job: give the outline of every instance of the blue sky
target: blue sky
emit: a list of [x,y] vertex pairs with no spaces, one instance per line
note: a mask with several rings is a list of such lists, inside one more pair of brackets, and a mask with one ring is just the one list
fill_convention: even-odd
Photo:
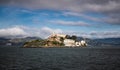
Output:
[[69,0],[71,1],[59,0],[37,0],[35,1],[29,0],[29,2],[22,0],[1,0],[0,5],[0,35],[1,37],[8,36],[31,36],[36,36],[40,37],[45,38],[54,32],[55,33],[67,34],[81,36],[91,38],[101,38],[116,37],[120,37],[120,16],[119,18],[120,13],[116,11],[120,11],[120,4],[119,6],[120,1],[116,0],[100,0],[102,1],[89,0],[81,1],[83,0],[77,1],[79,0]]

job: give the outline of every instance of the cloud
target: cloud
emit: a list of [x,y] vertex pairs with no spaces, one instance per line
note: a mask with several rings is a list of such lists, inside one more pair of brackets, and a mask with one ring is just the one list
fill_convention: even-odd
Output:
[[46,27],[38,28],[32,28],[24,26],[15,26],[15,27],[0,29],[0,37],[8,37],[12,38],[10,37],[14,38],[31,36],[31,37],[36,36],[37,37],[46,38],[53,33],[57,33],[71,35],[81,36],[87,38],[116,38],[120,37],[120,32],[118,31],[102,31],[100,32],[96,31],[84,32],[72,31],[68,30],[70,31],[66,30],[68,31],[64,30],[64,31],[61,29],[55,29],[48,27],[44,26]]
[[[120,8],[120,3],[119,5],[120,1],[116,0],[112,1],[113,0],[106,0],[106,2],[105,3],[101,2],[103,3],[94,3],[96,2],[92,3],[86,3],[84,7],[89,10],[99,12],[108,13],[120,11],[119,8],[120,10],[119,6]],[[100,1],[105,1],[103,0],[102,0]],[[95,0],[93,0],[93,1],[94,1]]]
[[36,28],[32,28],[24,26],[13,26],[15,27],[5,28],[7,29],[3,28],[5,29],[0,29],[0,37],[11,37],[9,38],[13,37],[11,38],[22,37],[33,36],[42,37],[40,38],[45,38],[52,34],[53,33],[62,33],[62,30],[60,29],[53,29],[48,27]]
[[81,21],[70,21],[58,20],[53,20],[55,21],[52,20],[48,22],[50,22],[51,23],[63,25],[74,26],[89,26],[89,24]]
[[105,31],[101,32],[93,31],[94,32],[90,32],[89,34],[94,37],[97,38],[116,38],[120,37],[120,32],[118,31]]
[[34,0],[36,1],[30,0],[29,1],[23,0],[0,0],[0,4],[3,5],[10,5],[15,6],[22,7],[30,9],[47,9],[62,10],[77,11],[79,12],[84,11],[92,11],[103,12],[107,12],[105,13],[110,12],[115,12],[120,11],[120,7],[119,9],[120,3],[119,5],[120,1],[118,0],[102,0],[98,1],[94,0],[83,0],[85,1],[81,0]]
[[12,28],[0,29],[0,37],[5,37],[16,36],[14,37],[20,36],[24,36],[28,34],[21,28],[19,27],[14,27]]
[[[78,16],[81,16],[87,19],[95,20],[95,21],[97,20],[98,22],[98,19],[93,17],[89,18],[91,17],[84,15],[81,15],[85,12],[91,12],[95,13],[94,12],[103,14],[107,16],[108,18],[103,20],[107,23],[118,24],[120,24],[120,16],[119,18],[120,14],[120,0],[34,0],[36,1],[32,0],[28,0],[30,1],[24,0],[0,0],[0,5],[7,6],[12,6],[21,7],[27,9],[34,10],[45,9],[50,10],[65,11],[76,12],[81,14]],[[73,14],[76,15],[78,14]],[[115,18],[117,19],[114,19]],[[101,20],[102,22],[102,19]]]
[[97,21],[101,21],[100,18],[89,16],[82,13],[72,12],[63,12],[63,15],[66,16],[75,16],[84,18],[88,20]]
[[106,18],[102,18],[101,21],[103,20],[105,22],[110,24],[114,24],[119,25],[120,23],[120,17],[104,17]]
[[60,29],[52,29],[48,27],[43,27],[41,30],[45,32],[52,33],[62,33],[62,30]]
[[93,31],[85,32],[71,31],[67,31],[63,32],[64,34],[73,35],[74,35],[86,38],[119,38],[120,36],[120,32],[118,31],[100,31],[102,32],[97,31]]
[[83,18],[89,20],[97,22],[101,22],[104,23],[102,22],[113,24],[120,24],[120,14],[119,17],[117,14],[116,16],[118,17],[115,17],[115,15],[111,15],[111,17],[107,17],[109,16],[105,17],[106,16],[101,17],[95,17],[83,14],[84,13],[71,12],[63,12],[63,15],[66,16],[74,16]]
[[60,29],[54,29],[47,27],[42,27],[40,32],[41,34],[40,33],[41,37],[42,37],[46,38],[50,35],[54,33],[60,33],[64,32]]
[[[82,2],[81,0],[77,1],[79,0],[72,1],[74,0],[68,1],[63,0],[59,2],[60,1],[54,1],[53,4],[50,2],[49,2],[46,0],[45,4],[47,2],[52,4],[48,4],[51,5],[55,5],[53,6],[49,6],[48,9],[63,10],[67,10],[80,13],[79,16],[81,16],[81,17],[95,21],[99,21],[103,22],[104,19],[104,23],[105,22],[108,23],[116,24],[120,24],[120,17],[119,17],[114,14],[117,14],[115,13],[120,14],[120,1],[116,0],[110,0],[112,1],[108,0],[105,0],[107,1],[103,0],[99,1],[91,0],[86,0]],[[107,18],[103,19],[105,18],[98,19],[100,18],[98,18],[92,17],[84,15],[82,15],[84,14],[80,12],[89,12],[87,11],[101,13],[106,15],[109,17]],[[112,14],[115,15],[111,17],[110,15]]]
[[28,35],[26,36],[34,36],[44,38],[46,38],[53,33],[62,33],[62,30],[60,29],[55,29],[48,27],[44,26],[46,27],[39,28],[35,28],[27,27],[22,26],[22,27],[24,30],[25,31],[26,31]]

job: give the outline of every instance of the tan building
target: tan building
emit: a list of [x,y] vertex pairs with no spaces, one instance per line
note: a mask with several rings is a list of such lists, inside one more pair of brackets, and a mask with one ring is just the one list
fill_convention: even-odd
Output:
[[62,43],[62,38],[64,40],[66,36],[67,35],[61,34],[53,34],[47,38],[49,39],[47,40],[52,41],[56,41],[60,43]]

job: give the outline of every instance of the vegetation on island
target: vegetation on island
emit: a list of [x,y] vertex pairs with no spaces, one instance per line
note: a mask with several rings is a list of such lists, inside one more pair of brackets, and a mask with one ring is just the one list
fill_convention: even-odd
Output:
[[58,46],[56,47],[64,46],[64,44],[62,43],[56,42],[58,41],[54,41],[42,40],[32,40],[34,41],[25,42],[23,47],[27,47],[25,48],[30,47],[34,47],[32,48],[36,47],[40,48],[45,47],[53,47]]
[[[46,39],[42,40],[43,39],[39,40],[34,40],[24,43],[24,46],[22,47],[42,47],[40,48],[45,47],[63,47],[68,46],[66,47],[72,46],[73,47],[78,46],[76,47],[82,46],[86,46],[86,43],[79,44],[82,42],[77,42],[77,37],[78,36],[72,35],[73,36],[68,35],[58,34],[54,34],[52,35]],[[76,44],[77,43],[77,46]]]

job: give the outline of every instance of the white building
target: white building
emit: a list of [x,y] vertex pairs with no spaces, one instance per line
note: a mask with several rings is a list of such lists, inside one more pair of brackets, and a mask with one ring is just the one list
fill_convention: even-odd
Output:
[[87,45],[86,41],[82,40],[78,42],[75,42],[75,40],[69,39],[65,39],[64,42],[65,46],[69,46],[76,47],[82,47],[80,46],[84,47],[82,46],[87,46]]
[[86,46],[87,44],[85,40],[81,40],[81,46]]
[[76,42],[75,45],[78,46],[87,46],[87,44],[85,40],[81,40],[80,42]]
[[65,39],[64,42],[65,46],[75,46],[75,40],[69,39]]
[[80,45],[81,47],[81,42],[75,42],[75,46],[79,47]]

